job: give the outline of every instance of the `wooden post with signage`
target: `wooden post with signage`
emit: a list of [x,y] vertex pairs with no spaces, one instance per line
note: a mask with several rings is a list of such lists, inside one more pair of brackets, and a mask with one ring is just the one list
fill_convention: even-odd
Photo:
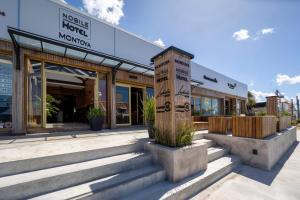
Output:
[[155,126],[157,130],[164,134],[168,134],[166,137],[170,139],[170,146],[176,146],[176,131],[181,124],[186,123],[191,123],[191,108],[190,103],[191,91],[191,87],[190,83],[191,79],[191,68],[190,61],[194,56],[191,54],[172,46],[171,46],[152,58],[151,61],[154,62],[155,67],[154,86],[156,102],[156,115]]
[[272,115],[277,116],[278,114],[278,108],[279,98],[276,96],[270,96],[265,98],[267,98],[267,115]]

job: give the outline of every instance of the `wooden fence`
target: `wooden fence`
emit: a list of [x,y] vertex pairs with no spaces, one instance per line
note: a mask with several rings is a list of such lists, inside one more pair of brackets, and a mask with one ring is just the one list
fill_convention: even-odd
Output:
[[208,132],[211,133],[218,133],[227,134],[230,130],[231,132],[232,126],[232,117],[225,117],[216,116],[212,117],[209,117],[208,120]]
[[248,116],[246,117],[233,117],[232,122],[232,135],[238,137],[244,137],[260,139],[268,136],[271,135],[276,132],[277,126],[277,118],[274,116]]
[[281,131],[291,126],[291,116],[283,116],[279,117],[277,128],[279,132],[280,131]]

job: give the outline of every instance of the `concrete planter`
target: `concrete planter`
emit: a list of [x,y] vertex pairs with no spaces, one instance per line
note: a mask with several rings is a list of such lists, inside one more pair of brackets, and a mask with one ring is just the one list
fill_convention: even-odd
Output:
[[173,148],[164,146],[151,142],[150,142],[145,145],[145,149],[150,152],[153,156],[154,162],[159,164],[163,166],[167,172],[168,179],[173,182],[177,182],[185,178],[195,174],[198,172],[207,168],[207,146],[204,144],[195,142],[191,145],[185,147],[177,148]]

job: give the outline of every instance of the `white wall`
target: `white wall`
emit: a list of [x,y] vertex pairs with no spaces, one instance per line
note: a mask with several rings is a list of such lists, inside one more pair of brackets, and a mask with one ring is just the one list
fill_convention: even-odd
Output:
[[5,16],[0,15],[0,38],[7,40],[11,40],[10,39],[9,35],[7,31],[7,26],[10,26],[17,27],[18,21],[18,0],[1,0],[0,3],[0,11],[5,13]]
[[[221,92],[242,97],[247,98],[247,94],[248,88],[246,84],[240,82],[228,77],[221,74],[205,67],[193,62],[192,63],[192,70],[191,68],[192,74],[192,78],[196,80],[200,81],[204,83],[204,85],[201,85],[201,87]],[[206,75],[206,76],[214,79],[215,78],[217,79],[217,83],[204,79],[204,75]],[[236,84],[236,88],[232,89],[228,86],[228,83],[232,84]]]
[[[117,27],[108,24],[88,14],[81,12],[77,9],[55,0],[20,0],[20,27],[17,27],[18,23],[18,0],[10,0],[3,3],[4,0],[1,0],[0,10],[4,10],[8,15],[4,17],[0,16],[1,21],[0,26],[0,38],[10,39],[7,33],[7,25],[40,35],[73,44],[73,43],[59,38],[59,32],[61,31],[60,14],[60,10],[66,10],[90,23],[90,37],[84,40],[91,44],[91,49],[146,65],[150,65],[150,58],[162,51],[162,48],[150,42],[144,40]],[[192,62],[192,78],[203,82],[204,83],[203,87],[213,90],[244,97],[247,97],[247,85],[241,83],[202,66]],[[218,83],[211,82],[203,79],[203,74],[212,78],[217,78]],[[237,86],[233,89],[228,88],[228,83],[235,84],[236,82]]]

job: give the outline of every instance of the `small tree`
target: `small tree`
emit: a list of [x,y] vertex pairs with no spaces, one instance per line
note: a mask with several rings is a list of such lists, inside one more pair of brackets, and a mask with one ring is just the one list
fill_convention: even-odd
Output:
[[247,94],[248,97],[247,102],[246,106],[247,104],[247,111],[248,113],[252,113],[252,109],[253,107],[256,103],[255,97],[252,92],[248,91],[248,96]]

